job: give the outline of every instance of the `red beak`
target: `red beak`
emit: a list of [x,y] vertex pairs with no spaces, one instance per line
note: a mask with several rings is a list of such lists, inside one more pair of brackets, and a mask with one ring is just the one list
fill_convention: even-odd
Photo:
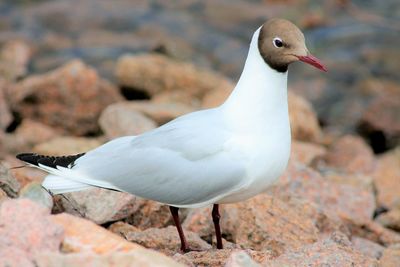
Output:
[[327,68],[323,65],[319,59],[310,54],[306,55],[308,56],[296,56],[300,59],[299,60],[309,64],[323,71],[327,72]]

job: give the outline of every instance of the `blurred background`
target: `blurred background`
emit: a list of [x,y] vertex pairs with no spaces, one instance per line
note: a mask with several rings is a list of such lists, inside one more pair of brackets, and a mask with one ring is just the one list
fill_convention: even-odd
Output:
[[[354,133],[361,135],[372,147],[375,153],[381,153],[396,146],[399,140],[400,126],[400,87],[399,83],[400,55],[400,2],[395,0],[368,0],[358,1],[336,0],[329,1],[253,0],[249,1],[229,0],[178,0],[172,1],[150,0],[81,0],[77,1],[61,0],[56,1],[36,0],[1,0],[0,5],[0,42],[3,46],[1,74],[10,83],[23,80],[30,75],[41,74],[54,70],[74,59],[78,59],[96,70],[99,76],[116,85],[124,98],[130,100],[153,98],[153,94],[117,75],[117,61],[123,55],[129,53],[157,53],[225,76],[233,82],[237,81],[244,63],[251,35],[266,19],[274,17],[288,18],[304,30],[309,49],[328,66],[329,72],[325,74],[302,64],[295,64],[291,68],[289,85],[291,90],[311,102],[317,114],[319,124],[328,133],[335,135]],[[48,111],[39,111],[31,106],[41,100],[25,91],[18,100],[8,100],[12,115],[5,119],[3,110],[2,128],[11,133],[17,129],[23,117],[34,112],[33,118],[41,117],[40,113],[57,112],[56,107],[48,106]],[[67,129],[64,133],[88,136],[101,136],[101,130],[95,127],[87,130],[71,132]],[[49,125],[60,127],[64,119],[57,120],[53,118]],[[13,95],[25,90],[11,89]],[[28,107],[21,108],[21,98]],[[9,64],[18,65],[14,71]],[[104,100],[104,104],[114,102]]]
[[[115,266],[123,266],[140,256],[140,262],[152,263],[172,260],[158,253],[157,257],[147,253],[125,254],[118,259],[119,249],[137,244],[154,249],[190,266],[224,266],[233,248],[243,248],[258,262],[266,260],[269,266],[314,266],[320,263],[332,266],[377,266],[399,266],[400,238],[400,0],[394,0],[248,0],[112,0],[0,0],[0,263],[10,266],[96,266],[106,261]],[[297,63],[290,66],[288,99],[292,134],[291,158],[285,173],[269,191],[247,201],[222,206],[222,230],[229,248],[220,252],[211,248],[214,232],[208,208],[181,211],[184,229],[192,231],[187,238],[200,251],[179,255],[179,242],[167,205],[126,194],[99,188],[52,196],[40,186],[46,173],[35,168],[20,168],[24,164],[15,158],[16,153],[27,152],[58,156],[85,152],[119,136],[139,134],[157,127],[183,114],[221,104],[232,90],[242,71],[252,33],[266,20],[275,17],[288,18],[304,31],[309,50],[327,66],[329,72],[325,73],[305,64]],[[104,254],[87,256],[87,251],[106,252],[111,250],[109,257]],[[123,236],[118,242],[115,234]]]

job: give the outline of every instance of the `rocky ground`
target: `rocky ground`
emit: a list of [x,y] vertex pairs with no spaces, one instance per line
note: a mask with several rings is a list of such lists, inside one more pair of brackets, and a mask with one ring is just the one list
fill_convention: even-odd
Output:
[[[79,13],[64,1],[45,1],[17,6],[0,4],[0,13],[12,14],[1,18],[0,47],[0,266],[289,266],[400,266],[400,89],[398,73],[398,50],[390,49],[388,40],[398,40],[393,33],[399,30],[398,25],[369,16],[345,1],[309,9],[307,15],[291,14],[282,10],[282,2],[263,4],[253,1],[249,4],[243,1],[178,1],[174,4],[158,1],[137,1],[133,10],[130,1],[122,1],[110,12],[106,1],[93,2],[86,0],[81,2]],[[200,251],[183,254],[179,253],[179,240],[167,207],[158,203],[123,193],[98,189],[66,194],[52,197],[39,185],[46,173],[30,168],[15,168],[23,164],[14,158],[16,153],[28,151],[54,155],[74,154],[90,150],[115,137],[145,132],[188,112],[220,104],[231,91],[245,54],[244,45],[257,22],[271,16],[272,12],[289,16],[305,29],[310,42],[318,40],[335,41],[324,58],[331,72],[325,75],[303,66],[295,66],[289,86],[289,106],[293,140],[291,158],[286,172],[269,191],[245,202],[221,206],[222,226],[225,249],[216,251],[210,208],[182,210],[181,217],[190,246]],[[354,45],[363,37],[369,45],[358,47],[357,56],[344,50],[343,39]],[[382,6],[373,1],[378,12],[390,15],[399,5]],[[356,18],[344,15],[340,23],[331,17],[338,10],[349,12]],[[120,30],[125,27],[134,27],[134,34],[130,35]],[[92,30],[80,35],[76,33],[83,25]],[[377,33],[376,26],[382,38],[373,43],[369,42]],[[174,28],[183,20],[188,28]],[[324,49],[318,46],[313,48],[318,56]],[[23,15],[20,23],[15,23],[15,15]],[[236,10],[247,10],[235,16],[229,15]],[[327,8],[333,13],[326,17],[322,15]],[[170,14],[182,10],[186,11],[175,17]],[[312,5],[311,1],[303,1],[301,6]],[[203,17],[207,19],[205,26],[199,22]],[[99,60],[99,53],[110,57]],[[75,21],[68,14],[76,14]],[[354,37],[356,28],[360,33]]]

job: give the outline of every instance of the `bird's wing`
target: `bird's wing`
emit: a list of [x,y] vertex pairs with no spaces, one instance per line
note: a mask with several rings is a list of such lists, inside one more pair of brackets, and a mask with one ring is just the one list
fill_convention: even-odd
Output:
[[243,184],[245,175],[245,165],[225,146],[231,135],[221,127],[221,122],[212,110],[189,114],[173,121],[159,128],[137,137],[125,137],[117,139],[87,153],[76,161],[75,166],[70,170],[76,173],[76,177],[84,177],[106,184],[110,184],[114,187],[138,196],[177,206],[191,205],[205,202],[235,190]]

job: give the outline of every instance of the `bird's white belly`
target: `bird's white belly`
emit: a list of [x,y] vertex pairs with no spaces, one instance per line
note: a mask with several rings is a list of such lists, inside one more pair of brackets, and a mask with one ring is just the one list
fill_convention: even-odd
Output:
[[250,198],[264,191],[269,187],[282,175],[286,168],[290,154],[290,131],[289,134],[275,138],[269,137],[269,142],[266,144],[261,146],[256,144],[256,151],[249,149],[249,160],[247,168],[248,172],[244,178],[245,183],[242,188],[227,195],[220,199],[217,203],[230,203],[242,201]]

